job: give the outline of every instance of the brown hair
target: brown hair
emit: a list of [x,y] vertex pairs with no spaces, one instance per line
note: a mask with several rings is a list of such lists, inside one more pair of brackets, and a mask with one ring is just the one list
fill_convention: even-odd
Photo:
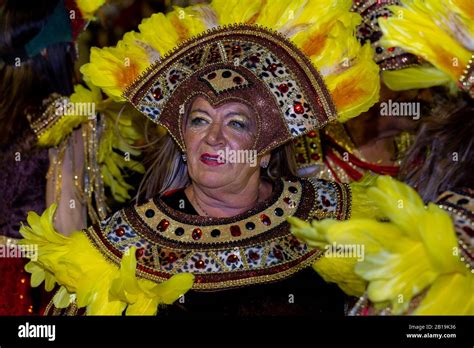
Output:
[[425,201],[435,201],[439,194],[447,190],[457,187],[473,187],[474,131],[474,105],[472,101],[463,101],[453,109],[452,104],[443,104],[445,106],[423,121],[414,143],[401,165],[400,178],[407,183],[416,188]]

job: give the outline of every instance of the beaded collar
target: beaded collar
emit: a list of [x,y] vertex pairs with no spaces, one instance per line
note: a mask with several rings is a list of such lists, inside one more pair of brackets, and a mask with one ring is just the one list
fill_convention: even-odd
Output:
[[137,247],[137,276],[159,282],[163,281],[178,273],[191,272],[196,276],[193,289],[212,290],[236,287],[279,280],[288,277],[299,270],[309,265],[320,256],[321,251],[309,248],[292,236],[286,218],[291,215],[304,220],[326,218],[347,219],[350,214],[350,191],[348,185],[319,180],[301,179],[282,179],[277,181],[271,198],[247,212],[231,218],[217,218],[184,214],[167,206],[161,199],[155,198],[142,205],[121,210],[100,224],[89,228],[86,232],[90,239],[103,255],[119,266],[124,252],[132,246]]

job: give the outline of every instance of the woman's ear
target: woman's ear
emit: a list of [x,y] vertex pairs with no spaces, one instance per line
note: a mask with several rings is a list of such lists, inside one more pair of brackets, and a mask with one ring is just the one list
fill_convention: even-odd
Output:
[[260,162],[260,167],[263,168],[267,168],[269,164],[271,156],[271,154],[269,153],[262,156]]

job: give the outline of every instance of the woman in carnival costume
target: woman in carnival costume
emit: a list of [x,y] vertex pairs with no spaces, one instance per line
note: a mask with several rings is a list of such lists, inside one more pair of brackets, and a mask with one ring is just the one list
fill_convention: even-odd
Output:
[[[50,290],[57,283],[60,287],[47,310],[48,314],[120,314],[205,315],[343,315],[343,299],[335,288],[324,283],[308,266],[322,256],[322,250],[312,250],[292,236],[286,219],[317,220],[327,217],[343,220],[352,216],[364,216],[370,208],[364,202],[359,186],[295,177],[294,154],[291,141],[296,137],[322,127],[332,120],[348,120],[367,110],[378,100],[379,74],[369,45],[361,46],[354,34],[360,15],[350,12],[351,1],[217,1],[208,4],[176,9],[168,14],[157,13],[141,23],[138,32],[128,32],[115,48],[91,49],[91,61],[81,69],[89,85],[100,88],[116,102],[132,105],[153,122],[165,128],[168,133],[161,139],[143,187],[145,201],[117,212],[102,222],[68,237],[58,234],[52,223],[55,206],[51,206],[41,217],[32,212],[28,218],[29,226],[22,226],[23,243],[39,244],[39,257],[27,264],[35,287],[44,281]],[[244,150],[257,160],[241,162],[221,155]],[[161,304],[171,304],[191,289],[183,301],[161,309]],[[294,302],[287,299],[294,294]]]

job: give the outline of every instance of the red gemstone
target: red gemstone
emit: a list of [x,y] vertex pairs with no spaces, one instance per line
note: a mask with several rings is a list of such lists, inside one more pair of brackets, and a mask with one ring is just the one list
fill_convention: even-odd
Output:
[[233,82],[236,84],[240,85],[242,82],[243,81],[241,77],[237,76],[235,78],[234,76]]
[[395,49],[395,47],[392,47],[388,48],[389,53],[390,52],[393,52]]
[[277,249],[274,249],[273,252],[274,256],[279,259],[281,259],[279,260],[283,259],[283,255],[281,251]]
[[304,113],[304,108],[302,104],[298,102],[295,103],[293,108],[294,108],[295,113],[300,114]]
[[259,259],[260,257],[258,253],[254,251],[250,251],[249,253],[249,257],[250,259],[255,261]]
[[279,67],[274,63],[272,64],[268,67],[268,70],[271,72],[277,71],[275,70]]
[[174,74],[172,75],[171,75],[169,79],[172,84],[175,84],[177,81],[179,77],[178,75]]
[[238,261],[239,259],[237,255],[233,254],[229,255],[227,258],[227,262],[232,263],[234,263]]
[[241,235],[241,230],[239,226],[237,225],[232,225],[230,228],[231,234],[233,237],[237,237]]
[[470,237],[474,236],[474,230],[468,226],[465,226],[461,229],[463,229],[463,231],[467,233]]
[[143,248],[138,248],[140,249],[137,249],[135,254],[137,259],[138,258],[139,258],[143,256],[145,251],[144,250]]
[[124,228],[120,227],[121,228],[117,228],[115,231],[116,235],[120,237],[124,235],[125,233],[125,232]]
[[313,130],[311,131],[307,134],[308,136],[308,137],[312,138],[316,137],[317,133],[317,132]]
[[170,223],[168,220],[164,219],[162,219],[158,225],[157,227],[158,231],[162,232],[167,231],[165,230],[169,227]]
[[171,252],[167,257],[167,261],[168,263],[172,263],[176,261],[177,259],[177,255],[175,253]]
[[233,53],[237,53],[240,52],[241,48],[240,45],[236,45],[232,47],[232,51]]
[[216,77],[216,73],[214,72],[210,73],[207,77],[210,81],[211,80],[215,78]]
[[162,92],[160,88],[156,88],[153,92],[153,94],[152,94],[155,99],[158,100],[162,98]]
[[317,153],[313,153],[312,155],[311,153],[311,159],[315,161],[319,160],[320,158],[320,157]]
[[271,221],[269,217],[265,214],[261,214],[260,217],[260,219],[264,225],[268,226],[271,225]]
[[289,197],[285,197],[283,200],[286,204],[290,204],[292,202],[290,198]]
[[331,204],[330,202],[326,197],[322,196],[322,202],[325,207],[329,207]]
[[285,93],[288,92],[289,88],[287,84],[283,83],[284,84],[280,84],[278,87],[278,89],[281,93]]
[[301,244],[300,243],[296,238],[292,238],[294,239],[291,239],[290,243],[292,247],[297,247]]
[[198,269],[203,269],[205,266],[205,264],[203,260],[199,260],[195,262],[195,267]]
[[299,163],[303,163],[307,160],[305,160],[305,156],[304,155],[300,153],[299,155],[298,153],[297,160]]
[[199,240],[201,238],[202,234],[202,233],[201,229],[197,228],[195,228],[192,232],[192,238],[195,240]]

